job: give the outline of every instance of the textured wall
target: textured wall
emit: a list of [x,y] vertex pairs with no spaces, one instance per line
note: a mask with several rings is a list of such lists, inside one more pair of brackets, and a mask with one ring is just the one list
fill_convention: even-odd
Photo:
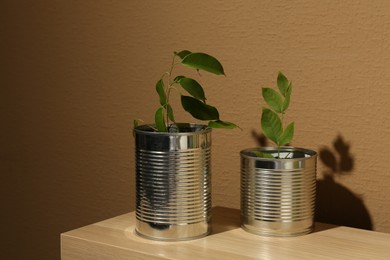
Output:
[[[134,146],[131,135],[132,119],[137,117],[151,122],[158,101],[154,89],[155,82],[169,66],[172,51],[184,49],[206,52],[216,56],[224,65],[227,77],[203,76],[201,80],[205,87],[209,102],[218,107],[223,119],[235,122],[244,130],[214,130],[213,137],[213,204],[239,208],[239,150],[258,145],[260,110],[260,87],[274,86],[277,73],[281,69],[294,83],[293,101],[287,119],[296,121],[296,134],[292,145],[318,150],[321,154],[319,161],[319,219],[326,221],[390,232],[390,173],[387,166],[390,156],[390,3],[385,1],[187,1],[2,1],[0,23],[3,38],[0,42],[1,56],[0,120],[1,124],[0,147],[0,196],[2,200],[1,228],[3,236],[8,238],[1,250],[1,259],[54,259],[59,257],[59,233],[134,209]],[[177,111],[177,119],[190,120],[186,114]]]

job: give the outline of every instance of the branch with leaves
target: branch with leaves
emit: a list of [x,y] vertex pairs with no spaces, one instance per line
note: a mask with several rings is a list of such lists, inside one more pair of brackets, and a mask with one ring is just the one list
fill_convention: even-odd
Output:
[[265,136],[277,145],[278,151],[278,158],[280,158],[280,147],[287,144],[291,142],[294,134],[294,122],[289,123],[285,128],[284,125],[284,116],[290,104],[291,95],[292,89],[292,84],[280,71],[277,78],[277,84],[279,92],[271,88],[262,88],[262,95],[269,108],[263,107],[262,111],[261,122],[261,127],[263,132]]
[[[200,71],[204,71],[218,75],[225,75],[222,64],[214,57],[204,53],[193,53],[187,50],[178,52],[174,52],[172,63],[169,71],[164,73],[160,80],[156,83],[156,90],[159,96],[160,106],[155,113],[155,125],[151,127],[160,132],[169,132],[170,128],[174,128],[176,124],[173,108],[170,103],[170,98],[172,91],[179,93],[181,100],[181,104],[184,110],[191,114],[195,119],[209,121],[207,126],[214,128],[226,128],[230,129],[238,127],[233,123],[221,120],[217,108],[206,103],[206,97],[202,86],[194,79],[182,75],[174,76],[173,73],[174,67],[178,65],[183,65]],[[138,120],[135,120],[135,126],[138,126]],[[179,62],[175,61],[179,58]]]

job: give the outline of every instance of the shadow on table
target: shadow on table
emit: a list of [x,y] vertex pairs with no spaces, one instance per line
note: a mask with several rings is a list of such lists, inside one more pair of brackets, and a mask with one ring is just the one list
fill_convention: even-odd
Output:
[[[212,227],[212,231],[211,235],[217,234],[236,229],[241,227],[240,218],[240,209],[235,209],[223,207],[214,207],[213,210]],[[337,225],[325,223],[316,223],[314,228],[313,233],[323,231],[337,227]]]
[[213,207],[212,216],[212,235],[228,231],[235,229],[240,228],[240,211],[239,209],[235,209],[216,206],[218,207]]
[[354,160],[353,156],[350,152],[350,144],[346,143],[341,135],[338,135],[333,143],[333,148],[324,147],[319,152],[319,159],[327,168],[323,173],[323,180],[317,180],[317,188],[316,209],[315,220],[321,222],[358,228],[372,230],[373,227],[370,215],[362,199],[342,185],[336,182],[335,179],[338,176],[343,176],[350,175],[354,168]]

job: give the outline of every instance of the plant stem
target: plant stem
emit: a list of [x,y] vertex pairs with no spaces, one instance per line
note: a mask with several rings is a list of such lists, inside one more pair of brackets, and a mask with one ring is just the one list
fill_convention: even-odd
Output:
[[159,130],[152,125],[148,124],[146,125],[155,131],[158,132],[158,131]]
[[172,60],[171,66],[169,72],[167,73],[168,75],[168,82],[167,86],[168,86],[166,90],[166,95],[167,101],[166,103],[167,107],[165,109],[166,117],[166,121],[167,129],[168,129],[170,124],[169,121],[170,120],[169,117],[168,109],[170,98],[170,93],[173,83],[172,81],[171,83],[171,77],[172,73],[175,63],[175,59],[176,55],[174,53]]
[[[283,122],[284,116],[284,112],[281,112],[281,117],[282,131],[282,135],[284,130]],[[280,148],[281,146],[279,141],[277,145],[278,149],[278,158],[280,158]]]

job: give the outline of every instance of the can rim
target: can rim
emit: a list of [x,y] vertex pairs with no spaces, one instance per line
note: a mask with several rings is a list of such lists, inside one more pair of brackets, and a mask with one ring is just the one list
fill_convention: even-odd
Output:
[[134,129],[135,132],[139,134],[150,135],[171,136],[181,136],[201,134],[207,133],[211,132],[212,128],[207,125],[202,124],[190,123],[176,123],[175,125],[179,125],[179,129],[182,128],[190,129],[192,131],[178,132],[157,132],[150,126],[154,127],[156,125],[154,124],[145,124],[138,126]]
[[268,158],[251,155],[251,152],[255,151],[264,152],[270,152],[277,153],[278,148],[276,147],[270,146],[268,147],[257,147],[245,149],[240,151],[240,155],[245,158],[262,161],[281,161],[279,162],[287,161],[306,160],[317,156],[317,152],[309,149],[291,146],[284,146],[280,147],[280,151],[285,152],[301,152],[305,154],[305,156],[303,157],[287,158]]

